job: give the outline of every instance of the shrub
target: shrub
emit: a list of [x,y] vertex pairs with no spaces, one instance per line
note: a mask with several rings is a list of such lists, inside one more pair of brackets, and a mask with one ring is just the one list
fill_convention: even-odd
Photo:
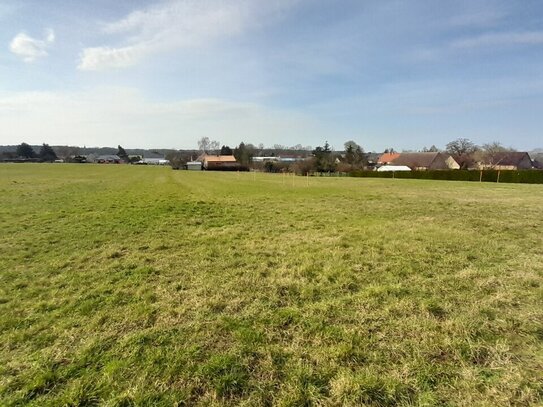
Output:
[[489,182],[518,183],[543,184],[543,171],[537,170],[486,170],[482,171],[472,170],[431,170],[427,171],[384,172],[370,171],[353,171],[350,176],[359,177],[386,178],[419,179],[426,179],[437,180]]

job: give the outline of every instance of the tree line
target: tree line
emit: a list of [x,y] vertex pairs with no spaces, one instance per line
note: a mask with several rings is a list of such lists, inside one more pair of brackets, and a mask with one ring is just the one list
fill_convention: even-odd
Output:
[[5,153],[3,154],[6,158],[31,160],[45,162],[52,162],[58,159],[58,157],[56,153],[52,147],[45,143],[42,145],[37,153],[29,144],[24,142],[18,145],[14,154]]
[[[207,137],[203,137],[198,140],[198,150],[172,150],[164,157],[169,159],[173,166],[180,168],[189,161],[197,159],[200,154],[233,155],[240,164],[247,167],[251,166],[261,170],[270,172],[291,171],[302,173],[315,172],[350,172],[367,168],[370,156],[361,145],[351,140],[344,143],[343,150],[335,151],[327,141],[321,146],[312,147],[299,144],[289,147],[277,144],[267,148],[262,144],[257,145],[243,142],[233,148]],[[434,145],[422,148],[419,152],[445,152],[453,156],[461,166],[473,161],[489,163],[493,163],[493,156],[500,152],[516,150],[504,146],[498,142],[489,143],[478,145],[466,138],[458,138],[446,144],[445,149],[441,150]],[[50,162],[57,160],[59,152],[62,158],[69,160],[79,154],[79,148],[66,146],[56,147],[57,151],[47,144],[42,144],[37,152],[32,146],[24,142],[17,146],[14,153],[2,153],[5,159],[20,159],[33,161]],[[263,156],[279,156],[281,155],[294,156],[306,158],[294,163],[285,163],[274,161],[254,163],[252,157]],[[134,156],[130,156],[123,147],[119,145],[116,154],[123,161],[129,163],[140,158]],[[398,151],[392,147],[387,147],[383,153],[394,153]],[[543,153],[533,158],[543,162]]]

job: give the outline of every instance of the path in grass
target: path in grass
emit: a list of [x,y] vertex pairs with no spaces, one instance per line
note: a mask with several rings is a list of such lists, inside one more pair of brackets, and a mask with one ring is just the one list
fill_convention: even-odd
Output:
[[285,177],[281,175],[185,172],[156,167],[67,165],[0,165],[0,405],[171,405],[175,403],[212,405],[486,405],[534,405],[543,402],[543,187],[536,185],[505,185],[409,180]]

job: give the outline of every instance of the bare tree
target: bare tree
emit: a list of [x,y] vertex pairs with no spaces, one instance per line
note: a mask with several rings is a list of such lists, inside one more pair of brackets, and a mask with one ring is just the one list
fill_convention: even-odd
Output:
[[184,167],[188,161],[192,160],[192,158],[190,152],[179,151],[175,151],[173,152],[169,152],[166,156],[165,158],[170,161],[170,164],[173,169],[180,169]]
[[492,168],[496,166],[500,165],[500,160],[503,160],[504,156],[500,153],[511,151],[516,151],[513,149],[504,147],[501,143],[494,141],[494,142],[483,144],[481,150],[477,152],[475,159],[484,165]]
[[59,146],[54,148],[60,158],[66,159],[80,154],[80,149],[79,147],[69,146]]
[[482,149],[487,153],[493,154],[499,152],[515,151],[511,148],[507,148],[505,147],[499,142],[494,141],[494,142],[483,144]]
[[459,156],[468,155],[473,153],[478,150],[478,147],[472,142],[468,139],[464,138],[459,138],[455,140],[450,142],[446,146],[446,152],[452,155]]
[[211,140],[209,147],[210,151],[214,154],[218,155],[221,147],[221,145],[219,141],[213,140],[212,142]]
[[210,140],[208,137],[202,137],[202,138],[198,140],[198,146],[199,150],[203,153],[205,153],[209,152],[210,148],[211,141]]

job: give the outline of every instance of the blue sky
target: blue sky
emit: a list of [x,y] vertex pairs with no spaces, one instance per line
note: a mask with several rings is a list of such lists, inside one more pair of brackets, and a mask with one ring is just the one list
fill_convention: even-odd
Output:
[[480,144],[493,141],[524,150],[543,147],[543,3],[538,0],[509,1],[495,0],[413,0],[409,1],[345,0],[134,0],[113,2],[109,0],[1,0],[0,11],[0,144],[33,143],[161,148],[195,148],[198,138],[205,136],[233,146],[242,141],[268,145],[322,145],[326,139],[338,150],[346,140],[355,140],[367,150],[417,149],[434,144],[440,147],[461,136]]

